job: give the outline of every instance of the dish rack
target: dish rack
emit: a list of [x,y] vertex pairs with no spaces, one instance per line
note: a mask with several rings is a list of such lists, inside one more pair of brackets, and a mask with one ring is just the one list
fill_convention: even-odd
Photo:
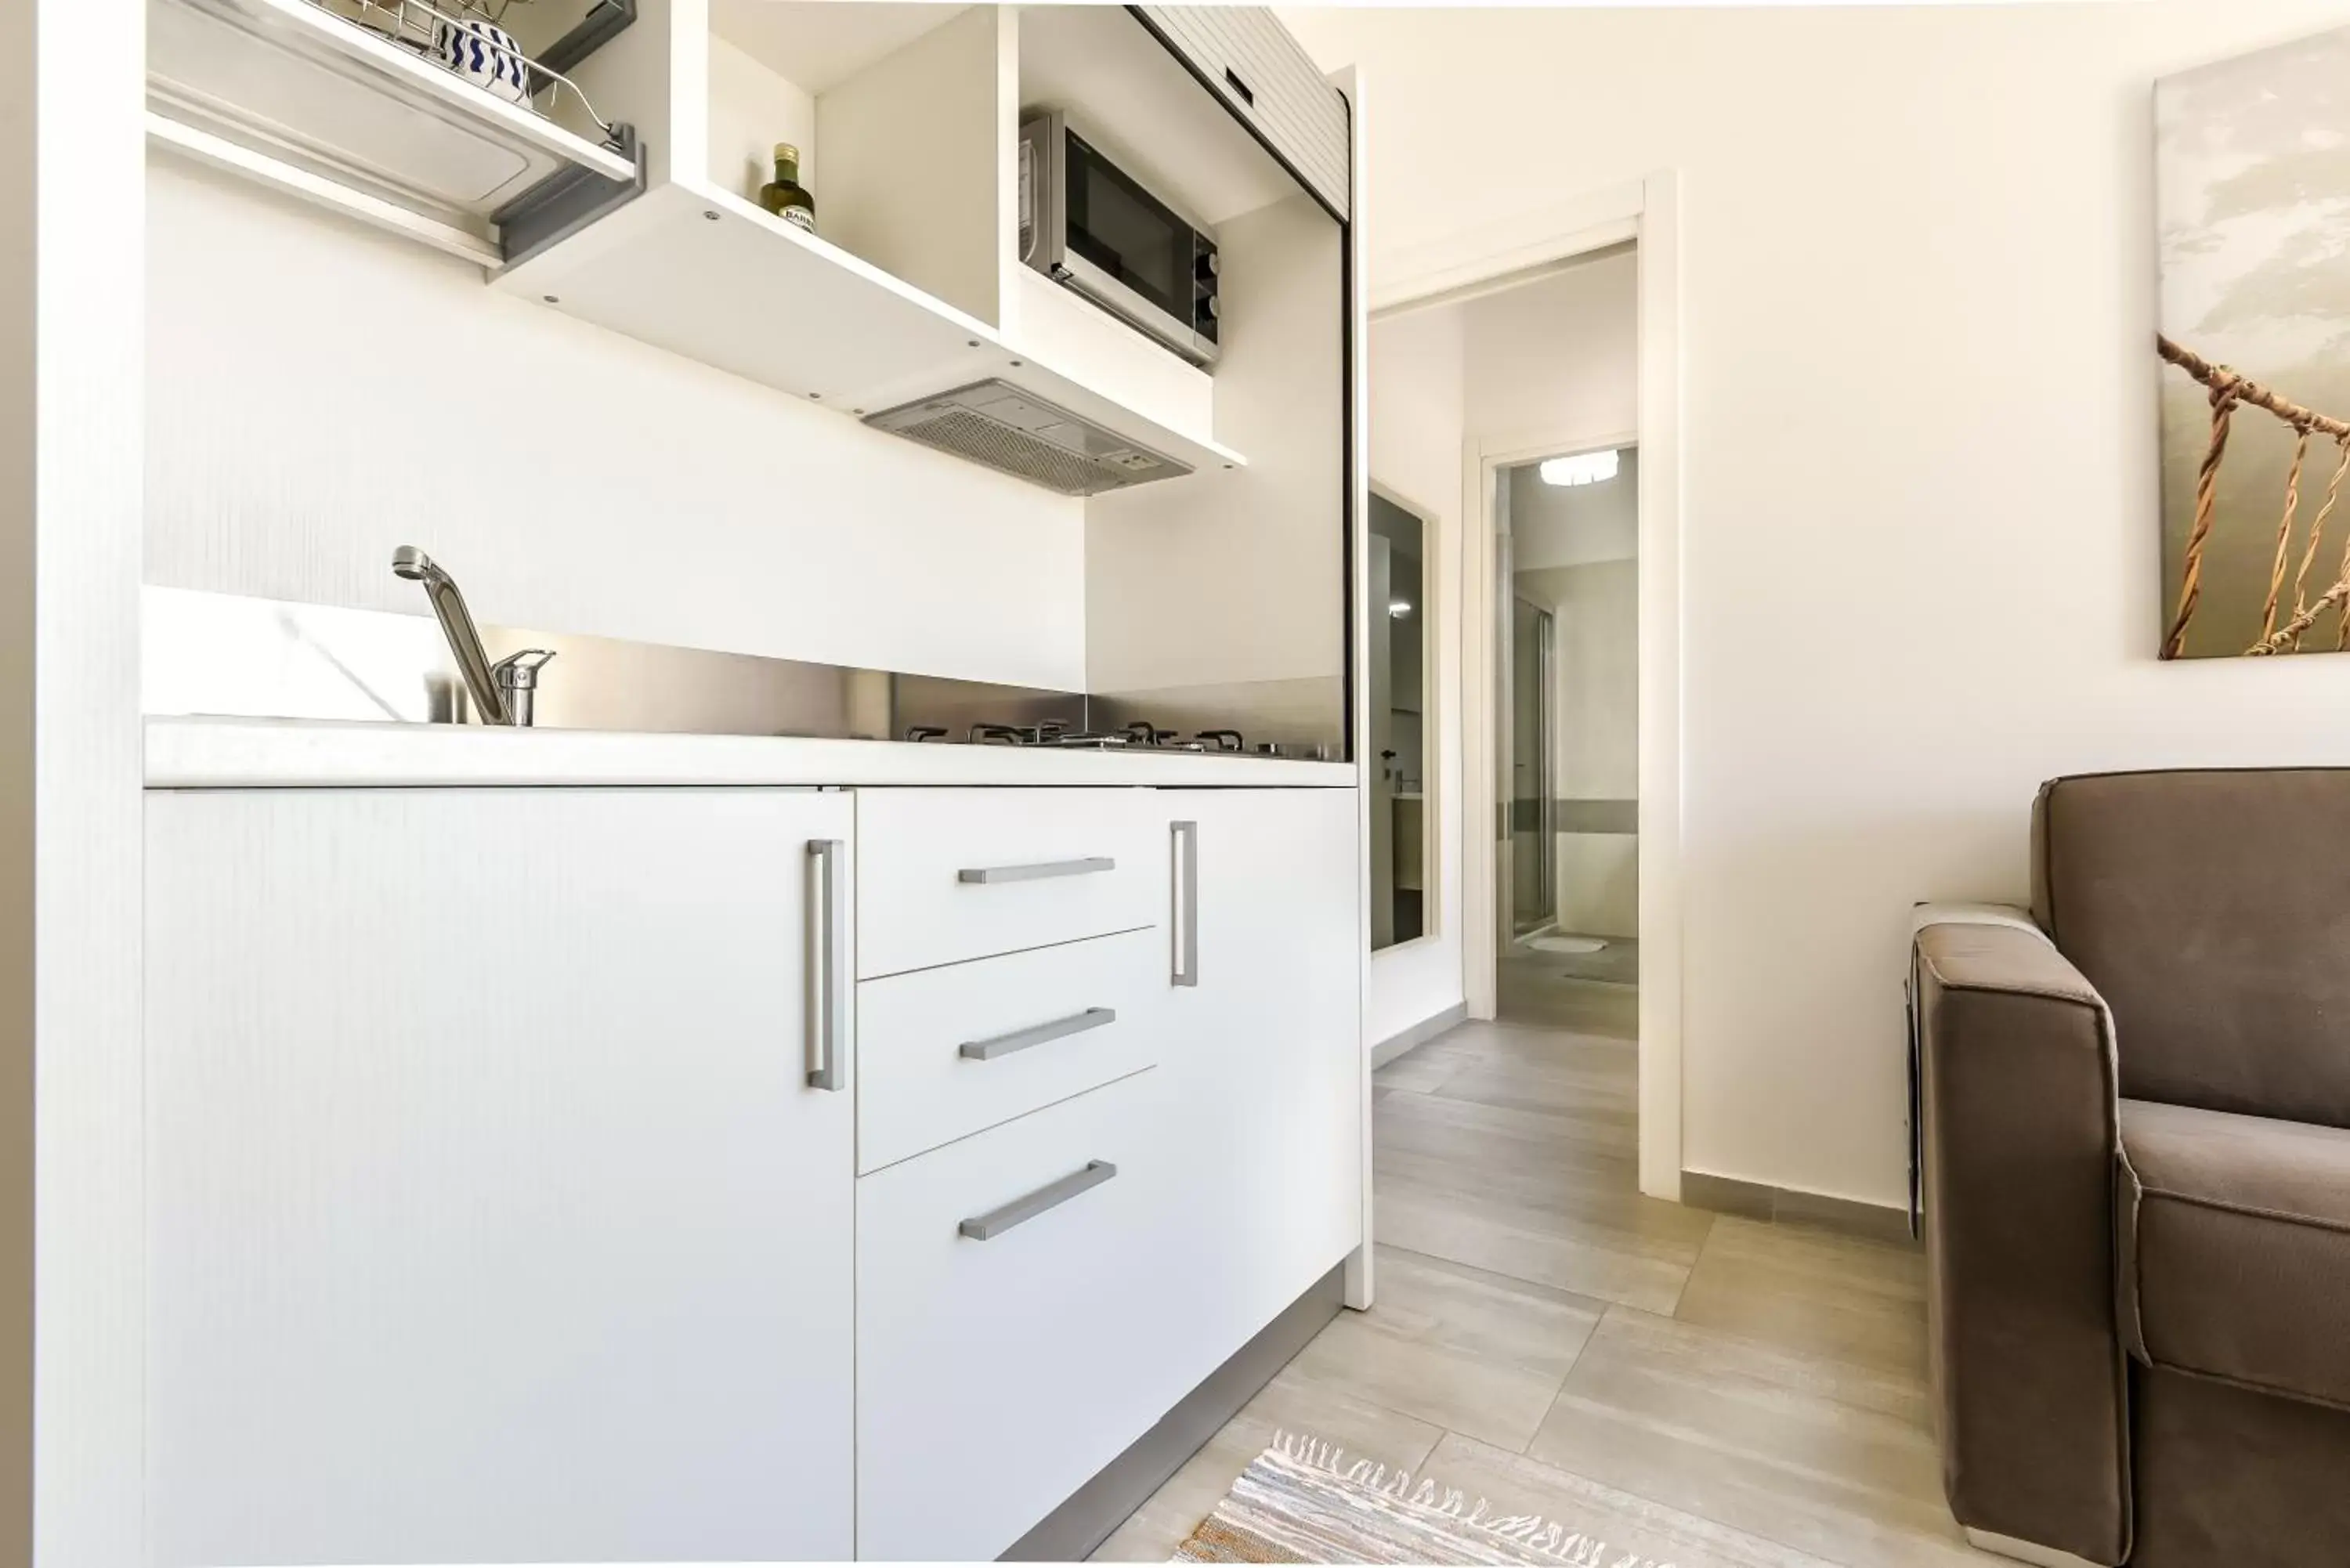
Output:
[[[535,59],[514,43],[503,22],[515,5],[529,6],[535,0],[310,0],[324,12],[390,39],[484,91],[491,90],[441,57],[442,29],[449,26],[473,33],[477,48],[509,64],[516,78],[529,84],[519,100],[541,114],[550,112],[567,91],[611,148],[622,145],[613,124],[597,111],[588,94],[564,72],[633,16],[634,5],[598,5],[579,26],[546,50],[545,59]],[[608,11],[618,26],[600,30],[590,42],[580,36],[599,28]],[[478,23],[496,31],[494,36],[483,34],[470,26]],[[552,92],[553,101],[543,107],[536,100]]]
[[500,24],[523,0],[147,0],[149,140],[211,166],[500,272],[641,193],[647,182],[645,152],[629,123],[604,115],[570,73],[637,18],[637,0],[594,0],[577,26],[529,55]]

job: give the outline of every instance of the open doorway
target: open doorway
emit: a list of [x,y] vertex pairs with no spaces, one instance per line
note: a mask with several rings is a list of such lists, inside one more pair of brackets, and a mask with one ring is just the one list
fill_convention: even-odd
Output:
[[1556,452],[1499,468],[1493,482],[1497,676],[1493,732],[1506,842],[1496,857],[1497,1016],[1634,1038],[1638,1020],[1639,579],[1638,446],[1629,443]]
[[[1571,971],[1616,1019],[1608,1033],[1627,1058],[1620,1132],[1637,1139],[1641,1193],[1679,1197],[1682,1128],[1679,904],[1679,279],[1677,180],[1664,172],[1493,234],[1432,241],[1374,290],[1370,362],[1369,475],[1399,495],[1460,497],[1427,512],[1429,645],[1424,743],[1427,934],[1369,955],[1366,1024],[1389,1103],[1468,1038],[1447,1030],[1498,1017],[1505,961],[1541,954],[1552,980]],[[1503,493],[1523,486],[1529,506],[1586,488],[1615,504],[1622,547],[1599,555],[1503,558]],[[1614,751],[1579,737],[1586,712],[1611,704],[1631,722]],[[1555,458],[1614,466],[1606,483],[1545,484],[1540,468]],[[1366,756],[1366,815],[1382,814],[1369,850],[1392,867],[1392,821]],[[1579,584],[1612,578],[1600,616],[1588,613]],[[1609,567],[1561,582],[1541,573],[1583,566]],[[1368,902],[1376,909],[1393,896],[1384,875]],[[1454,1085],[1465,1095],[1485,1080],[1470,1072]],[[1422,1042],[1440,1049],[1405,1066]]]

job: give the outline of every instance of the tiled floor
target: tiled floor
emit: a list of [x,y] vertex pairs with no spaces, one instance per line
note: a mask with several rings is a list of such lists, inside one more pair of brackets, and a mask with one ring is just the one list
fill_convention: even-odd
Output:
[[1306,1431],[1358,1455],[1427,1474],[1510,1512],[1540,1512],[1681,1568],[1776,1568],[1997,1563],[1965,1547],[1943,1503],[1926,1401],[1922,1256],[1914,1249],[1708,1213],[1640,1197],[1636,1189],[1636,995],[1628,987],[1561,981],[1536,959],[1504,964],[1502,1023],[1465,1025],[1392,1063],[1376,1075],[1377,1307],[1339,1317],[1102,1547],[1101,1558],[1163,1561],[1279,1428]]

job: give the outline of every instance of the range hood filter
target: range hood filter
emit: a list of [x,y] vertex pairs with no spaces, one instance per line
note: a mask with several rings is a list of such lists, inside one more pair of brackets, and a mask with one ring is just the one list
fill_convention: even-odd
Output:
[[866,416],[867,423],[1066,495],[1086,496],[1192,472],[1189,464],[1149,448],[1001,379],[992,379]]

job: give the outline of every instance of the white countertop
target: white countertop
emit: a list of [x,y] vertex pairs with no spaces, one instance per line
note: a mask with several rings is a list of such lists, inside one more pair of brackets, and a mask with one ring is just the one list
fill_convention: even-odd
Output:
[[569,785],[618,786],[970,785],[1354,788],[1358,779],[1353,764],[1164,752],[1066,751],[1003,746],[721,735],[651,734],[400,723],[150,717],[145,724],[145,782],[148,788]]

